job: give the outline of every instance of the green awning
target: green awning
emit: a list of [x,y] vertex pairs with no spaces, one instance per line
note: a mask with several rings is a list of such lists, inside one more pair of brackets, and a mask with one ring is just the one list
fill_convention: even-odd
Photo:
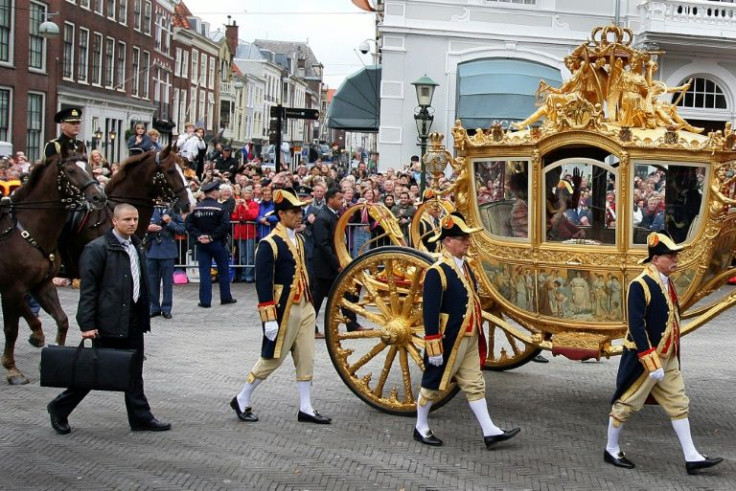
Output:
[[349,131],[378,132],[380,121],[380,97],[381,65],[369,65],[346,78],[336,92],[330,105],[327,116],[327,127],[334,129],[340,129]]

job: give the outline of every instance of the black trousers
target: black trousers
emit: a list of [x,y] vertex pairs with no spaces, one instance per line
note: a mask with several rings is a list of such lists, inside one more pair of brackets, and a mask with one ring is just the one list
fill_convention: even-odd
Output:
[[[315,310],[315,317],[318,315],[323,301],[329,294],[331,288],[336,278],[315,278],[314,284],[312,288],[313,305]],[[348,319],[347,326],[346,325],[348,331],[353,331],[358,327],[357,318],[355,313],[346,309],[342,309],[343,315]],[[346,294],[345,298],[352,302],[357,302],[358,298],[354,295]]]
[[[132,389],[124,393],[125,403],[130,427],[144,424],[154,419],[144,392],[144,385],[142,376],[144,352],[144,334],[138,330],[134,330],[128,338],[102,338],[93,340],[95,347],[119,349],[137,349],[137,354],[134,358],[134,385]],[[67,418],[90,391],[77,389],[67,389],[54,399],[51,403],[52,410],[60,417]]]

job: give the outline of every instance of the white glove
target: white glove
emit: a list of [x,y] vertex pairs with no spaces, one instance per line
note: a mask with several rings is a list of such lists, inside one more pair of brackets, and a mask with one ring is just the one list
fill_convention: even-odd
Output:
[[277,336],[279,327],[277,321],[266,321],[264,327],[264,334],[266,338],[270,341],[274,341]]
[[438,367],[442,365],[443,363],[443,355],[438,355],[436,356],[429,356],[428,358],[428,362],[432,365]]
[[664,379],[664,372],[663,368],[658,368],[648,374],[651,379],[658,381],[660,381]]

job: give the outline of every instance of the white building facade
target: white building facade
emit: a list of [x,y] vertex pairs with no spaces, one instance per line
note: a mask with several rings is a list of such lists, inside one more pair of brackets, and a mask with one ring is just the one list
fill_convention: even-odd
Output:
[[439,84],[433,98],[434,120],[432,130],[448,134],[456,119],[461,119],[466,128],[488,128],[493,121],[500,121],[505,127],[510,122],[522,120],[535,110],[535,93],[540,79],[557,86],[570,75],[563,63],[564,57],[591,36],[593,27],[616,23],[633,31],[633,45],[661,51],[657,78],[674,87],[693,78],[691,90],[679,98],[680,113],[697,127],[722,128],[724,123],[736,121],[736,50],[736,3],[699,0],[429,0],[386,0],[379,18],[378,33],[383,69],[380,93],[381,114],[378,144],[381,169],[407,164],[411,155],[419,154],[414,113],[417,106],[416,93],[411,83],[426,74]]

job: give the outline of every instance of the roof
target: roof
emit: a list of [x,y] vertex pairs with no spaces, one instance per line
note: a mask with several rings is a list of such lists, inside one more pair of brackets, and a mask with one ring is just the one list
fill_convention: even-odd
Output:
[[236,59],[259,60],[265,59],[259,48],[252,43],[249,42],[239,41],[234,57]]
[[182,2],[174,6],[174,14],[172,20],[172,26],[187,29],[191,28],[189,21],[186,19],[193,16],[192,12],[189,10],[183,2]]
[[253,44],[257,46],[271,51],[277,54],[282,54],[292,59],[305,58],[305,77],[318,77],[311,65],[318,64],[319,62],[307,43],[303,42],[286,41],[270,40],[256,39]]

